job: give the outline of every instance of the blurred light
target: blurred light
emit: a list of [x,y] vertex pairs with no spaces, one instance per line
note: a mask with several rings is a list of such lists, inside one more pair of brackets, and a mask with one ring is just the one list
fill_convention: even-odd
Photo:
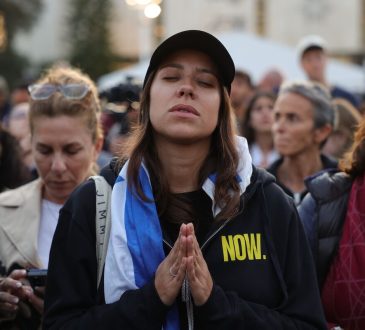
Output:
[[151,18],[151,19],[155,18],[159,16],[161,12],[161,7],[159,5],[155,4],[150,4],[146,6],[144,10],[144,14],[147,18]]
[[150,1],[154,4],[155,4],[159,5],[162,1],[163,0],[154,0]]
[[136,0],[136,3],[141,6],[143,6],[147,5],[151,3],[151,0]]
[[124,1],[128,4],[126,5],[133,6],[137,5],[137,4],[136,0],[126,0]]

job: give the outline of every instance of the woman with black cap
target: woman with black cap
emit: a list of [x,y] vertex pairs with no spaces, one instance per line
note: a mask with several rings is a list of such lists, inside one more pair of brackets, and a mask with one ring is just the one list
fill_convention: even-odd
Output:
[[51,249],[45,306],[46,312],[44,329],[297,329],[326,329],[309,249],[293,203],[276,185],[272,176],[253,167],[246,140],[235,135],[229,99],[230,86],[235,72],[234,63],[224,46],[213,36],[203,31],[189,30],[174,35],[162,43],[153,54],[145,77],[139,126],[133,133],[125,155],[101,172],[113,187],[111,198],[111,228],[101,285],[97,288],[97,262],[95,242],[96,187],[91,180],[76,190],[60,212],[60,218]]

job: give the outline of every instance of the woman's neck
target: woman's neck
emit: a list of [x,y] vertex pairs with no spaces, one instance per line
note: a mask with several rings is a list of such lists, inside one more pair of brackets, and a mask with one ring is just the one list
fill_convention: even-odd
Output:
[[278,180],[294,192],[301,192],[305,190],[304,179],[309,176],[323,169],[323,166],[320,155],[317,151],[316,153],[306,153],[293,157],[284,157],[284,159],[278,170],[277,177],[278,175]]
[[254,142],[260,149],[263,153],[269,153],[273,148],[273,140],[272,133],[270,132],[266,132],[262,133],[256,133]]
[[157,140],[156,145],[160,160],[163,165],[167,178],[171,192],[178,193],[193,191],[198,189],[198,179],[199,171],[209,152],[210,145],[208,141],[203,141],[188,145],[177,144],[166,141]]

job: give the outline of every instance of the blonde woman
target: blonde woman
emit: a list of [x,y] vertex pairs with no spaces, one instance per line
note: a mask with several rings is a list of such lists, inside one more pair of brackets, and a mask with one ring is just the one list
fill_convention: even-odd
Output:
[[26,324],[26,329],[38,329],[43,312],[44,287],[30,288],[25,269],[34,268],[48,269],[50,246],[58,220],[59,211],[73,190],[90,175],[94,173],[95,163],[102,145],[102,134],[99,124],[100,105],[95,85],[86,75],[75,69],[53,67],[38,82],[30,87],[30,122],[32,151],[39,177],[40,178],[16,189],[0,193],[0,260],[6,269],[8,276],[0,280],[0,312],[1,328],[11,327],[20,328]]

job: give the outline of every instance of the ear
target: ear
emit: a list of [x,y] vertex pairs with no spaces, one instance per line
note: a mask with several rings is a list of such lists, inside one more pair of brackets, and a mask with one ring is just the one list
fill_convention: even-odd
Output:
[[315,142],[319,145],[328,138],[328,137],[332,132],[333,128],[332,125],[328,124],[325,125],[325,126],[318,128],[315,129],[314,134],[314,138]]

